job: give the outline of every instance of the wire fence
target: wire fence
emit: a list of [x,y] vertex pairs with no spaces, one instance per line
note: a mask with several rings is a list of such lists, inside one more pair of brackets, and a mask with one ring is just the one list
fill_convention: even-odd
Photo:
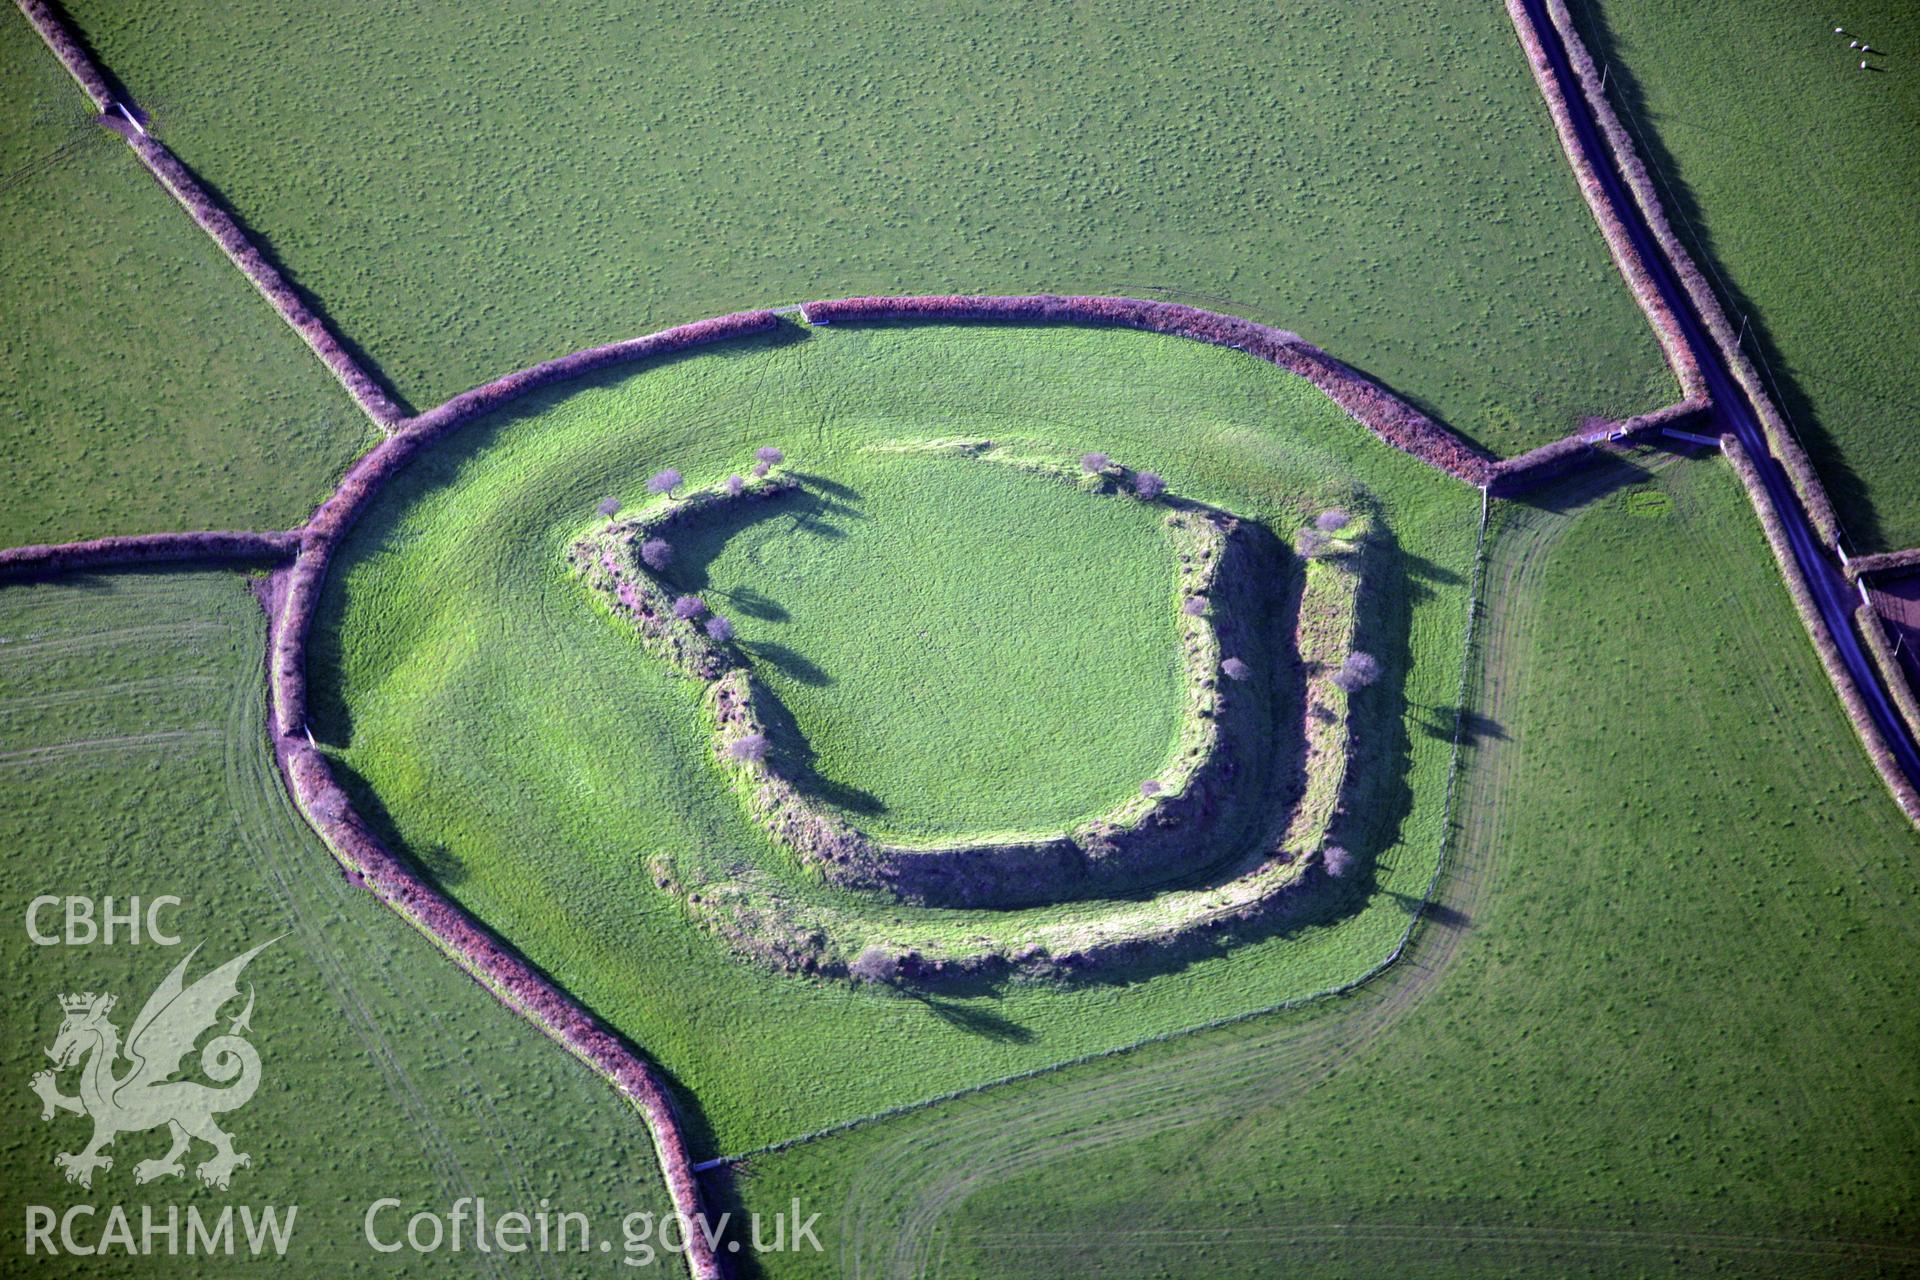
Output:
[[1421,898],[1391,952],[1360,974],[1339,984],[1254,1009],[1141,1038],[1125,1044],[1077,1056],[841,1121],[829,1126],[732,1155],[712,1158],[692,1165],[696,1173],[735,1164],[981,1094],[986,1091],[1124,1055],[1152,1045],[1170,1042],[1349,995],[1376,980],[1400,962],[1425,920],[1453,857],[1454,812],[1461,742],[1469,713],[1468,704],[1479,643],[1480,596],[1484,587],[1490,503],[1483,488],[1466,612],[1466,629],[1457,688],[1454,723],[1440,818],[1439,848],[1435,864]]

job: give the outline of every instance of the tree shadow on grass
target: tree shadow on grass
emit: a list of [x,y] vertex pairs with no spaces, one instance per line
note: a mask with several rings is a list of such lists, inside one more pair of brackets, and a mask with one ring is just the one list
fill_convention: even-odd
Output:
[[1025,1043],[1032,1040],[1033,1035],[1030,1029],[989,1009],[976,1005],[941,999],[923,992],[901,988],[904,994],[920,1003],[942,1022],[968,1034],[1006,1043]]
[[754,588],[741,587],[730,590],[718,590],[710,587],[705,590],[708,601],[716,599],[726,602],[733,611],[741,615],[767,621],[782,622],[790,619],[790,613],[775,600]]
[[1490,739],[1505,741],[1509,737],[1504,727],[1494,719],[1471,709],[1442,705],[1427,706],[1415,704],[1414,708],[1421,731],[1428,737],[1443,741],[1452,741],[1457,731],[1462,745],[1478,745]]
[[836,682],[832,676],[799,652],[784,644],[768,641],[742,642],[741,647],[757,660],[766,662],[797,682],[815,687],[826,687]]
[[856,503],[863,497],[860,491],[844,483],[810,472],[790,470],[789,474],[800,481],[804,488],[847,504]]
[[1402,905],[1410,914],[1419,913],[1422,920],[1448,930],[1461,930],[1471,926],[1472,920],[1470,916],[1456,907],[1437,900],[1423,899],[1417,896],[1396,891],[1389,891],[1389,896]]
[[[713,590],[708,570],[729,544],[750,528],[779,520],[786,522],[783,532],[829,539],[845,538],[847,532],[835,522],[863,520],[869,518],[852,502],[859,497],[856,491],[835,484],[848,498],[814,491],[822,486],[814,479],[805,479],[802,486],[751,500],[718,505],[677,521],[666,535],[674,546],[674,559],[661,577],[684,591],[704,593]],[[714,594],[741,602],[743,614],[773,620],[785,620],[789,615],[779,604],[750,586]]]

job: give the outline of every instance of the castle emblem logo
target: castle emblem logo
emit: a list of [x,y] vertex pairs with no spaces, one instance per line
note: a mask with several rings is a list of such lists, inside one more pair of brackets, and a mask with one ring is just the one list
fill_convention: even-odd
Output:
[[[138,1161],[133,1171],[136,1184],[185,1175],[184,1159],[197,1141],[214,1149],[194,1170],[201,1182],[225,1191],[235,1170],[252,1163],[214,1119],[247,1105],[258,1087],[261,1071],[259,1054],[246,1038],[255,1000],[249,984],[244,1007],[199,1051],[199,1070],[211,1083],[174,1078],[202,1035],[219,1023],[221,1009],[240,996],[239,976],[270,941],[226,962],[187,985],[185,977],[198,946],[178,963],[146,1001],[123,1039],[110,1015],[118,1002],[112,994],[79,993],[60,997],[64,1018],[52,1048],[45,1050],[54,1067],[34,1074],[30,1086],[43,1104],[42,1119],[50,1121],[63,1112],[90,1119],[95,1127],[90,1141],[79,1151],[53,1157],[69,1181],[91,1189],[95,1171],[110,1171],[114,1160],[103,1153],[119,1135],[167,1126],[173,1145],[162,1158]],[[78,1067],[77,1094],[60,1093],[60,1075]]]

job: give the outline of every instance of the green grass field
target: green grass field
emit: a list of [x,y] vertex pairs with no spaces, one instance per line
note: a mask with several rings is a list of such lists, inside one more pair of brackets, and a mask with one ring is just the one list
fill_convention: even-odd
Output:
[[76,0],[73,17],[183,158],[225,195],[406,398],[421,407],[535,360],[710,314],[847,293],[1185,290],[1195,300],[1291,328],[1378,375],[1497,451],[1514,452],[1568,433],[1583,415],[1639,412],[1677,397],[1650,333],[1614,270],[1565,165],[1509,22],[1497,5],[1232,2],[1158,11],[1127,4],[1030,8],[1012,22],[951,5],[850,3],[745,10],[704,2],[648,11],[592,0],[529,9],[483,5],[431,14],[367,3],[309,9],[245,0],[209,11]]
[[[332,577],[314,641],[315,729],[412,854],[463,902],[666,1065],[681,1086],[701,1152],[740,1150],[853,1116],[1307,992],[1362,971],[1391,946],[1434,865],[1479,496],[1374,440],[1303,381],[1231,351],[1130,331],[984,327],[787,329],[782,334],[545,391],[470,426],[401,473],[354,532]],[[889,523],[913,504],[866,478],[864,444],[927,435],[1047,439],[1069,460],[1092,448],[1165,474],[1173,490],[1290,529],[1332,500],[1377,514],[1384,529],[1363,638],[1390,673],[1355,712],[1374,756],[1344,836],[1372,867],[1363,884],[1324,898],[1281,936],[1138,982],[910,1000],[767,973],[734,958],[644,874],[658,852],[717,868],[776,857],[711,762],[699,687],[644,653],[566,573],[561,553],[608,494],[640,502],[646,476],[670,463],[701,483],[743,466],[758,444],[782,446],[794,471],[851,484]],[[1117,732],[1099,717],[1142,716],[1141,742],[1170,731],[1152,700],[1119,706],[1103,695],[1070,719],[1079,737]],[[954,509],[984,494],[973,484],[918,488],[915,498],[963,529],[990,518]],[[812,582],[766,590],[795,619],[813,619]],[[859,620],[840,618],[840,637],[808,620],[809,640],[854,653]],[[895,713],[914,687],[900,680],[870,693],[876,713]],[[1054,637],[1023,620],[994,624],[1044,654]],[[1048,502],[1025,540],[1071,539]],[[1044,751],[1030,762],[1036,778],[1053,768]],[[997,667],[971,674],[987,686],[1004,675]],[[981,592],[955,570],[950,590]],[[1138,572],[1113,549],[1102,563]]]
[[[1749,317],[1748,350],[1759,351],[1779,377],[1777,389],[1858,553],[1920,545],[1920,441],[1912,427],[1920,407],[1920,376],[1910,355],[1920,315],[1920,161],[1920,10],[1897,0],[1872,0],[1826,11],[1788,0],[1729,5],[1675,5],[1654,0],[1579,0],[1571,6],[1596,56],[1611,60],[1615,100],[1629,107],[1645,154],[1662,178],[1663,200],[1728,302],[1735,326]],[[1868,60],[1884,70],[1859,72],[1861,55],[1831,29],[1839,23],[1888,55]]]
[[26,22],[10,11],[0,23],[0,78],[7,86],[0,113],[0,336],[0,478],[9,499],[0,509],[0,547],[107,535],[217,527],[284,528],[303,522],[351,459],[374,441],[371,429],[333,379],[113,134],[92,123],[86,100]]
[[1920,1190],[1920,1108],[1911,1081],[1920,1036],[1902,1010],[1915,975],[1916,841],[1863,758],[1816,662],[1738,485],[1718,461],[1698,461],[1598,484],[1589,476],[1497,512],[1473,718],[1460,781],[1460,842],[1434,917],[1401,967],[1352,998],[1173,1042],[754,1160],[732,1189],[750,1207],[766,1209],[798,1195],[833,1233],[822,1259],[785,1259],[770,1275],[1274,1275],[1369,1275],[1911,1274]]
[[[2,1072],[11,1098],[0,1116],[6,1251],[21,1258],[26,1205],[125,1204],[139,1229],[139,1206],[298,1206],[290,1248],[275,1274],[522,1274],[495,1257],[376,1255],[360,1237],[367,1205],[390,1195],[413,1211],[483,1194],[494,1206],[576,1208],[617,1238],[622,1215],[668,1207],[649,1136],[639,1116],[607,1087],[455,969],[386,907],[346,882],[286,799],[267,748],[264,722],[264,616],[236,574],[144,573],[72,578],[0,589],[0,885],[10,911],[3,961],[15,994]],[[45,1124],[27,1085],[61,1024],[61,993],[111,990],[121,1032],[188,948],[202,944],[190,977],[277,937],[245,973],[257,996],[251,1024],[263,1065],[260,1092],[224,1123],[252,1159],[223,1194],[188,1180],[135,1187],[134,1163],[166,1151],[165,1131],[121,1135],[89,1192],[64,1182],[52,1156],[83,1146],[91,1126],[66,1113]],[[23,925],[28,901],[41,894],[183,899],[164,915],[183,945],[33,946]],[[30,1258],[34,1275],[207,1275],[205,1258],[164,1256],[153,1258]],[[546,1259],[541,1274],[625,1274],[614,1254]],[[58,910],[39,922],[58,932]]]
[[675,559],[664,577],[737,623],[740,650],[792,718],[810,756],[811,787],[877,836],[934,840],[996,831],[1058,831],[1116,806],[1162,768],[1175,744],[1182,694],[1177,632],[1177,563],[1157,506],[1077,492],[1072,486],[1005,467],[939,456],[840,450],[828,472],[805,466],[802,493],[717,516],[674,536]]
[[[703,1179],[710,1210],[816,1213],[826,1253],[742,1260],[745,1277],[1920,1275],[1919,839],[1890,802],[1834,698],[1740,487],[1723,462],[1638,451],[1485,514],[1480,494],[1379,443],[1302,380],[1237,352],[1129,330],[976,326],[802,326],[776,332],[538,390],[436,444],[385,486],[334,562],[310,652],[313,731],[369,821],[443,889],[663,1068],[698,1159],[803,1138]],[[1086,291],[1172,297],[1295,329],[1505,455],[1678,395],[1579,195],[1504,12],[1432,1],[1031,6],[1014,15],[936,3],[629,6],[165,6],[67,0],[75,25],[188,162],[401,396],[418,409],[528,362],[714,313],[848,293]],[[284,794],[265,736],[264,617],[237,572],[75,574],[0,590],[0,896],[171,894],[198,971],[273,937],[249,973],[264,1084],[228,1124],[252,1159],[227,1192],[132,1177],[165,1136],[124,1134],[90,1191],[63,1182],[52,1157],[85,1143],[80,1117],[43,1122],[28,1090],[70,991],[112,990],[123,1029],[186,947],[34,946],[14,916],[0,1248],[21,1252],[28,1205],[299,1205],[292,1274],[625,1274],[621,1216],[670,1208],[640,1115],[342,874]],[[1108,808],[1158,771],[1180,727],[1179,575],[1156,509],[1015,471],[871,446],[937,437],[1026,442],[1066,464],[1093,449],[1285,536],[1336,504],[1367,530],[1361,590],[1318,624],[1381,659],[1385,677],[1351,698],[1349,783],[1330,829],[1357,864],[1250,942],[1065,982],[963,983],[914,992],[772,973],[693,920],[683,893],[738,882],[877,937],[957,945],[1125,909],[1098,899],[980,914],[893,905],[814,882],[755,824],[714,755],[700,684],[669,671],[569,573],[563,556],[608,496],[635,510],[663,466],[706,486],[778,444],[803,492],[681,535],[669,578],[724,612],[808,754],[806,783],[869,830],[909,840],[1060,827]],[[0,445],[8,456],[0,545],[166,529],[296,525],[374,435],[338,385],[110,133],[24,21],[0,17]],[[1670,211],[1764,358],[1859,551],[1920,544],[1916,377],[1920,20],[1884,0],[1853,10],[1569,0],[1663,183]],[[360,1236],[371,1200],[438,1209],[472,1196],[584,1212],[613,1250],[568,1257],[374,1254]],[[1289,584],[1264,584],[1251,658],[1277,711],[1306,683],[1283,650]],[[199,1258],[30,1258],[35,1274],[204,1274]],[[1374,970],[1438,887],[1400,962],[1351,994],[1310,998]],[[1890,51],[1862,73],[1836,21]],[[1226,846],[1257,826],[1249,804],[1209,836]],[[1271,761],[1238,777],[1255,794],[1283,776]]]

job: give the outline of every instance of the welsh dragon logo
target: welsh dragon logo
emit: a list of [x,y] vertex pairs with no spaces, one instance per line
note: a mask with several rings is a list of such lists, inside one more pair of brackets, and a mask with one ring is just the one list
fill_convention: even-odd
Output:
[[[173,1144],[164,1157],[139,1161],[133,1170],[136,1183],[185,1174],[181,1160],[195,1138],[214,1147],[214,1153],[195,1170],[202,1182],[225,1191],[235,1168],[250,1164],[249,1156],[234,1149],[232,1137],[215,1124],[214,1116],[242,1108],[254,1095],[260,1079],[259,1054],[245,1038],[254,1003],[250,985],[244,1009],[200,1050],[200,1070],[219,1087],[173,1077],[202,1034],[216,1025],[221,1008],[239,995],[240,973],[270,942],[250,950],[187,985],[184,977],[198,946],[173,969],[145,1003],[122,1044],[118,1028],[107,1018],[117,1002],[112,994],[79,993],[60,997],[65,1017],[52,1048],[45,1050],[55,1067],[35,1074],[30,1086],[43,1102],[43,1121],[62,1111],[91,1118],[96,1128],[84,1150],[53,1157],[69,1181],[90,1188],[95,1170],[111,1170],[113,1159],[101,1153],[121,1134],[168,1126]],[[56,1075],[83,1061],[77,1097],[60,1094]]]

